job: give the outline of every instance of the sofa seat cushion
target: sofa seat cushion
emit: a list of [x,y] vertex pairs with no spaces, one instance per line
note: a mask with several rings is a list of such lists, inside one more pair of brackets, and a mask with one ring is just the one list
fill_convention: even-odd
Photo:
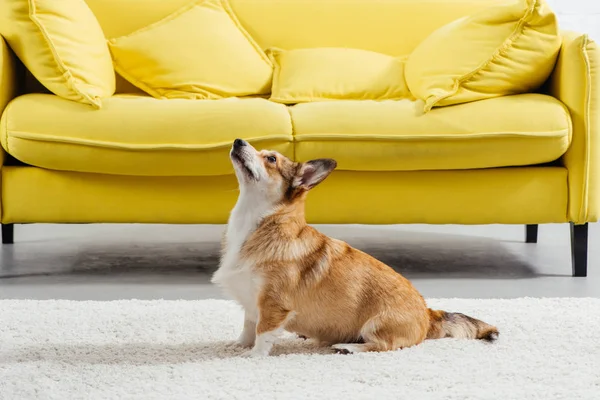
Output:
[[190,176],[221,175],[234,173],[228,155],[233,140],[238,137],[245,138],[257,146],[274,149],[288,156],[293,156],[292,128],[287,106],[256,98],[211,100],[159,100],[145,96],[119,95],[105,100],[103,108],[98,110],[48,94],[28,94],[17,98],[11,102],[2,117],[0,136],[4,149],[15,158],[30,165],[49,169],[110,174],[158,176]]
[[298,104],[290,108],[296,144],[295,149],[296,160],[301,161],[322,157],[336,158],[340,170],[366,171],[454,170],[539,164],[556,160],[566,152],[571,140],[570,116],[564,105],[553,97],[540,94],[523,94],[496,98],[436,109],[424,115],[415,112],[415,102],[407,100],[397,101],[342,101]]

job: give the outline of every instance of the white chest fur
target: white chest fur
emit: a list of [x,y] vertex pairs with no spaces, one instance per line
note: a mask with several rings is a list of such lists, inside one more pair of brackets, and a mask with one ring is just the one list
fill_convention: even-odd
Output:
[[264,217],[270,213],[270,207],[265,207],[264,202],[257,201],[257,196],[242,192],[230,216],[226,230],[225,245],[219,268],[212,277],[211,281],[219,286],[230,296],[240,303],[249,313],[256,308],[256,303],[261,281],[260,277],[253,273],[252,265],[247,261],[240,259],[240,252],[245,242],[256,229]]

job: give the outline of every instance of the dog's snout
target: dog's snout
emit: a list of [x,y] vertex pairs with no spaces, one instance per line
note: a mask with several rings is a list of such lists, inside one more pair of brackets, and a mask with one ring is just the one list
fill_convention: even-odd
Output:
[[247,145],[248,144],[245,140],[241,139],[238,138],[237,140],[236,138],[233,144],[234,147],[242,147]]

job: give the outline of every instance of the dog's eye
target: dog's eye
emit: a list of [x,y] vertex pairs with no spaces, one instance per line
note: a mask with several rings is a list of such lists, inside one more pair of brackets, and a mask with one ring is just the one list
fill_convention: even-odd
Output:
[[275,156],[267,156],[266,158],[269,163],[275,163],[277,159],[276,158]]

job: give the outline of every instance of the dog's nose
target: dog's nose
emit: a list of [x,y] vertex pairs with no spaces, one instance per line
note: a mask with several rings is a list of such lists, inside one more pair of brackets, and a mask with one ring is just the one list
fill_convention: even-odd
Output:
[[234,147],[242,147],[247,145],[247,142],[245,140],[241,139],[237,138],[239,139],[235,139],[234,144],[233,142]]

